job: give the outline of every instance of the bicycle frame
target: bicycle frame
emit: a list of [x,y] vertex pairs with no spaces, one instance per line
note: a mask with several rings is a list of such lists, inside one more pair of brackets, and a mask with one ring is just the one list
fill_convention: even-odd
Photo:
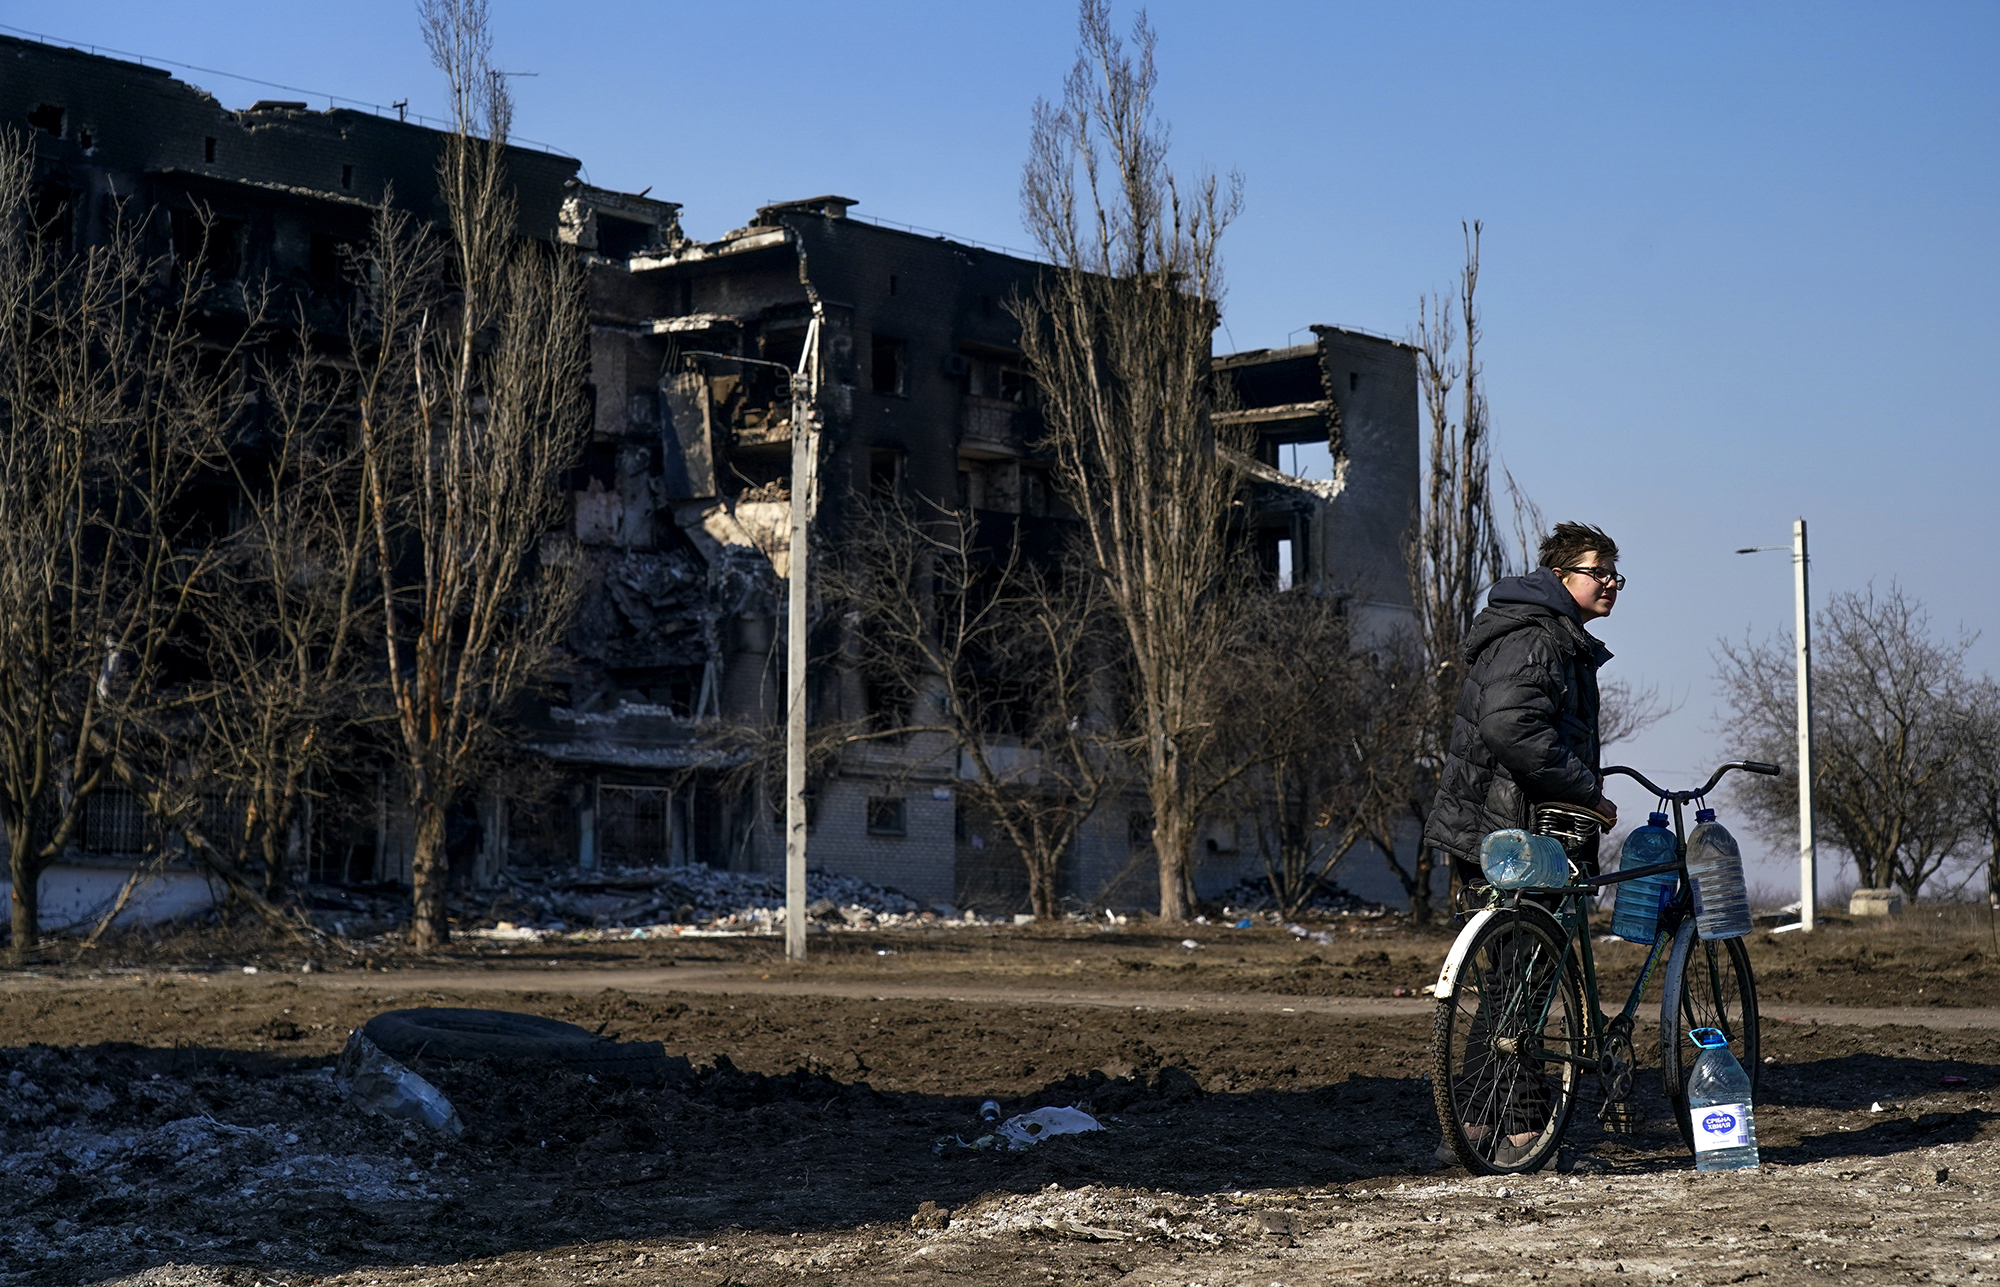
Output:
[[[1662,790],[1635,770],[1619,765],[1604,770],[1604,776],[1618,774],[1631,777],[1672,807],[1675,861],[1586,879],[1557,887],[1529,888],[1502,893],[1489,911],[1516,908],[1522,896],[1557,897],[1556,907],[1547,909],[1564,934],[1564,950],[1532,1030],[1541,1031],[1574,955],[1581,975],[1585,1022],[1585,1050],[1578,1054],[1541,1049],[1519,1052],[1527,1057],[1566,1062],[1595,1072],[1606,1073],[1605,1045],[1610,1030],[1621,1023],[1628,1029],[1634,1024],[1647,984],[1669,952],[1683,920],[1692,913],[1692,897],[1686,870],[1685,804],[1704,798],[1732,768],[1773,776],[1779,771],[1775,765],[1743,761],[1721,765],[1702,788],[1678,792]],[[1607,1020],[1602,1012],[1592,941],[1583,900],[1603,887],[1670,871],[1678,873],[1675,898],[1665,906],[1645,961],[1619,1014]],[[1455,949],[1437,985],[1441,996],[1454,977],[1459,958]],[[1459,941],[1470,942],[1475,924],[1469,924]]]

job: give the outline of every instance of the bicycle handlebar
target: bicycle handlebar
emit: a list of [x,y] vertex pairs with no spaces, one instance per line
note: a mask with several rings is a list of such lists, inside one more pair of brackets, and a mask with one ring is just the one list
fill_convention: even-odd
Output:
[[1702,788],[1677,792],[1663,789],[1635,770],[1624,766],[1614,766],[1602,770],[1602,776],[1623,775],[1631,778],[1660,798],[1684,804],[1707,795],[1730,770],[1739,770],[1773,777],[1782,771],[1778,765],[1763,762],[1745,761],[1733,761],[1720,766]]

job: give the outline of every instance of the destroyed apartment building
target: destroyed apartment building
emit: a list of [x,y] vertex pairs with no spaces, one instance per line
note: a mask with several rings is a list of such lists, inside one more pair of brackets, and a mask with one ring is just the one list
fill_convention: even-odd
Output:
[[[782,870],[780,789],[752,763],[756,743],[781,723],[783,582],[788,573],[791,401],[783,373],[729,355],[796,368],[818,310],[816,413],[822,433],[814,543],[837,549],[857,496],[893,494],[966,509],[1035,550],[1055,550],[1064,527],[1009,301],[1029,292],[1044,266],[1028,257],[854,217],[852,199],[830,196],[762,207],[745,226],[708,242],[686,237],[675,204],[583,184],[578,160],[518,146],[508,152],[523,234],[570,243],[589,265],[591,440],[570,484],[572,533],[588,553],[592,581],[563,672],[521,718],[523,751],[542,767],[522,792],[490,792],[478,805],[476,880],[490,884],[503,867],[703,864],[742,872]],[[343,304],[340,247],[361,240],[382,196],[435,220],[437,131],[390,115],[267,101],[237,111],[157,68],[1,37],[0,121],[35,135],[42,199],[81,245],[117,203],[158,213],[163,236],[200,242],[219,273],[285,279],[335,323]],[[1417,510],[1417,369],[1409,346],[1354,330],[1315,325],[1309,344],[1217,357],[1236,394],[1227,416],[1255,429],[1256,460],[1245,460],[1250,535],[1271,578],[1347,595],[1363,628],[1386,628],[1410,611],[1401,544]],[[1022,898],[1023,880],[980,820],[961,809],[956,761],[908,745],[850,746],[813,794],[809,853],[812,866],[894,887],[923,902],[974,900],[995,911]],[[1143,797],[1099,808],[1079,836],[1063,874],[1064,895],[1137,904],[1150,900]],[[372,826],[323,826],[306,844],[315,879],[407,881],[409,845],[394,782],[377,775]],[[133,800],[109,791],[92,809],[70,877],[130,862],[144,835]],[[1261,869],[1230,819],[1212,824],[1197,855],[1197,889],[1220,890]],[[863,715],[872,696],[858,677],[828,666],[812,678],[816,719]],[[1284,447],[1323,445],[1333,477],[1313,481],[1282,472]]]

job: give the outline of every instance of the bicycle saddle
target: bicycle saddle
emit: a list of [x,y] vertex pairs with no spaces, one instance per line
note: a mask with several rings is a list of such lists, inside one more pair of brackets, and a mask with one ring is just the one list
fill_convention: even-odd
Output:
[[1559,803],[1538,804],[1533,807],[1533,830],[1540,834],[1548,835],[1573,844],[1585,842],[1595,837],[1606,825],[1606,820],[1594,811],[1586,808]]

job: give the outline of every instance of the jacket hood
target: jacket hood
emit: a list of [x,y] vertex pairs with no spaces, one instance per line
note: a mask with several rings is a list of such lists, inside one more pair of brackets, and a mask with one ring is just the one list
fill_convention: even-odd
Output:
[[1554,571],[1543,567],[1527,575],[1503,578],[1496,582],[1488,596],[1488,606],[1476,617],[1464,647],[1465,660],[1471,661],[1494,640],[1541,619],[1558,618],[1567,622],[1572,629],[1559,632],[1570,636],[1601,665],[1612,657],[1608,650],[1583,628],[1582,614],[1575,601]]

